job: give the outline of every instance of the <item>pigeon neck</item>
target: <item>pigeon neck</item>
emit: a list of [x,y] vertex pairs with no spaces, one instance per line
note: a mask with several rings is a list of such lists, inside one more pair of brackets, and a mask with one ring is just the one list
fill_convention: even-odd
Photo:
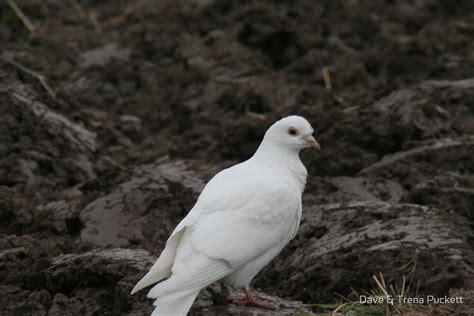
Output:
[[288,159],[293,160],[299,160],[299,151],[294,150],[286,148],[282,146],[278,146],[272,143],[271,144],[264,141],[260,145],[254,155],[255,159],[263,159],[267,162],[272,161],[278,161],[283,160],[287,161]]
[[252,158],[253,161],[263,166],[277,170],[287,171],[295,177],[302,190],[303,190],[306,183],[307,171],[300,159],[299,155],[299,151],[285,148],[281,146],[276,146],[273,144],[269,144],[262,142]]

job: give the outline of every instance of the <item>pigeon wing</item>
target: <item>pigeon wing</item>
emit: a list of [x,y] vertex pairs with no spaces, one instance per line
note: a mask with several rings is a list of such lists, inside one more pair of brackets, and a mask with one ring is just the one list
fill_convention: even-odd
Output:
[[250,181],[243,181],[222,186],[210,196],[203,200],[199,207],[203,208],[198,221],[192,226],[191,240],[197,250],[209,257],[226,261],[232,267],[237,267],[264,254],[268,250],[282,243],[287,243],[294,235],[294,231],[298,226],[301,209],[301,203],[300,196],[291,187],[288,183],[277,179],[271,181],[267,178],[256,178]]

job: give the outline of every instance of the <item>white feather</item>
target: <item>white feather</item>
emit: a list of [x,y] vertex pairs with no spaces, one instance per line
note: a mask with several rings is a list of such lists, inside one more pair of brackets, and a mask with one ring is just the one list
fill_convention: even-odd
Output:
[[199,293],[199,289],[189,294],[170,301],[161,301],[157,299],[154,304],[156,307],[151,315],[154,316],[185,316],[191,307],[195,299]]
[[173,264],[175,258],[177,246],[179,245],[183,231],[179,230],[174,232],[167,241],[166,246],[162,253],[158,259],[150,269],[148,273],[137,283],[131,292],[132,295],[138,291],[165,278],[170,276],[171,272],[171,268]]

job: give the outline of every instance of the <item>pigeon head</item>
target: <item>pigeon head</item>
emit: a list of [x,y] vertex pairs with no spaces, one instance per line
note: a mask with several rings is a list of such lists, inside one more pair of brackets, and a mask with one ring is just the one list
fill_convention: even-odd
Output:
[[320,147],[318,143],[312,135],[313,129],[308,121],[304,117],[293,115],[281,119],[273,124],[267,131],[264,138],[264,143],[276,145],[289,150],[298,152],[302,149],[307,148],[312,148],[320,151]]

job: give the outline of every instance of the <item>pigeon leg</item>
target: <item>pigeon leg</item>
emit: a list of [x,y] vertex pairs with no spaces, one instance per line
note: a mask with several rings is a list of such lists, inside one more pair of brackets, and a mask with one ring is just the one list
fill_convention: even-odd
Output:
[[271,304],[260,301],[259,301],[253,297],[248,288],[245,288],[245,296],[241,297],[228,297],[228,300],[232,301],[233,303],[241,305],[245,305],[257,307],[270,310],[274,310],[277,308]]
[[275,310],[277,308],[271,304],[264,302],[256,300],[250,292],[248,288],[246,288],[245,291],[245,296],[248,301],[247,305],[249,305],[262,308],[271,310]]

